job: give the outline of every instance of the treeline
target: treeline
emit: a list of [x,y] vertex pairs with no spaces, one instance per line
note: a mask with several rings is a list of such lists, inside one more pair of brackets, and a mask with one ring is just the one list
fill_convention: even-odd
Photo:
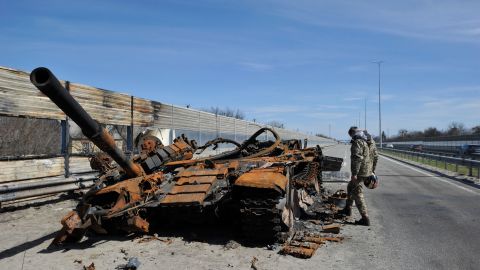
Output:
[[[217,106],[218,107],[202,108],[198,110],[224,116],[231,117],[242,120],[245,120],[245,113],[242,111],[238,109],[232,109],[228,107],[224,108],[221,108]],[[272,120],[264,124],[274,127],[279,128],[285,128],[285,124],[281,122],[276,120]],[[253,122],[256,122],[256,119],[253,119]]]
[[422,131],[415,130],[413,131],[409,131],[405,129],[400,129],[397,135],[389,137],[388,140],[403,139],[412,139],[430,137],[440,137],[451,136],[474,135],[480,135],[480,125],[475,126],[471,128],[467,128],[463,123],[457,122],[451,122],[447,128],[442,130],[435,127],[429,127]]
[[237,119],[244,120],[245,118],[245,114],[241,111],[238,109],[232,109],[228,107],[224,108],[221,108],[217,106],[218,107],[202,108],[198,109],[201,111],[212,113],[216,115],[218,115],[236,118]]

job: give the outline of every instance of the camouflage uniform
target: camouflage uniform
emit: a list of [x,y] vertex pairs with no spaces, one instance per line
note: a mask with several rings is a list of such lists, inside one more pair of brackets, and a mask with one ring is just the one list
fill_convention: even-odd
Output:
[[352,176],[357,176],[357,180],[351,180],[347,187],[347,192],[348,196],[347,201],[347,206],[351,207],[354,200],[359,211],[362,216],[367,216],[367,209],[363,194],[363,188],[362,183],[364,179],[372,174],[372,161],[370,157],[370,150],[367,143],[364,139],[358,138],[352,139],[351,154],[351,170]]
[[378,160],[379,155],[378,155],[376,146],[375,141],[372,140],[374,139],[369,139],[367,143],[369,148],[370,160],[371,158],[372,166],[371,171],[374,172],[376,171],[376,167]]

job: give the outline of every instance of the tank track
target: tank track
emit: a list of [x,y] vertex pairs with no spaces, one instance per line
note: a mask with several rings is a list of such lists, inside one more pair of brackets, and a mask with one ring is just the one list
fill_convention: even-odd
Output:
[[243,192],[240,197],[239,203],[240,209],[240,223],[243,236],[246,237],[247,242],[261,244],[279,242],[284,242],[286,239],[286,235],[284,232],[289,229],[282,223],[282,210],[276,208],[282,198],[277,192],[268,192],[260,193],[252,190],[249,192]]
[[321,174],[320,167],[319,163],[315,162],[309,162],[301,172],[293,176],[293,183],[297,189],[304,189],[310,194],[314,194],[320,191],[322,183],[321,182]]

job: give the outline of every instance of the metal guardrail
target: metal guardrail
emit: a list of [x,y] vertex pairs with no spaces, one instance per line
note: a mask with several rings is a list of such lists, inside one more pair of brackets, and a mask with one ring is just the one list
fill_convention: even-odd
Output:
[[458,172],[458,166],[463,166],[468,168],[468,176],[473,176],[473,169],[476,168],[478,169],[476,177],[480,179],[480,161],[476,160],[454,157],[445,156],[420,152],[408,151],[395,149],[383,148],[379,150],[382,152],[388,152],[397,153],[406,158],[411,157],[414,161],[416,157],[417,162],[423,161],[425,159],[429,159],[435,161],[435,166],[438,167],[438,162],[444,162],[444,169],[448,170],[448,164],[455,164],[455,171]]
[[96,178],[95,174],[90,173],[90,174],[79,176],[81,175],[71,176],[69,178],[57,177],[45,178],[43,182],[15,183],[7,183],[0,185],[0,203],[19,200],[34,197],[76,190],[90,188],[93,184],[93,182]]

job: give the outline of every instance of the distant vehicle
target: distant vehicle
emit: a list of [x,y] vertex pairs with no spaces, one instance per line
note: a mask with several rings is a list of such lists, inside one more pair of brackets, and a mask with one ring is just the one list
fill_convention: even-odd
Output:
[[414,145],[411,145],[411,148],[409,148],[413,151],[423,151],[423,146],[418,144]]
[[387,143],[386,148],[394,148],[393,144],[388,144]]
[[470,144],[462,144],[460,148],[460,154],[463,155],[480,155],[480,145]]

